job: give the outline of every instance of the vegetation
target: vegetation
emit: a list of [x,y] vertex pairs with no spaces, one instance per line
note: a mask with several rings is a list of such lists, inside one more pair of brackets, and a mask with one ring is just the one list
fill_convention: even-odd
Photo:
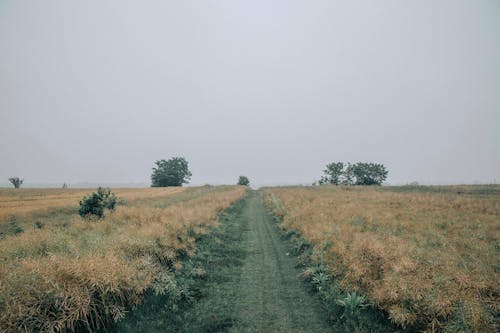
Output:
[[[282,237],[289,245],[290,250],[286,255],[296,256],[298,260],[296,267],[302,270],[301,276],[311,292],[318,296],[323,306],[323,311],[330,328],[329,332],[391,333],[402,332],[399,328],[392,324],[382,311],[368,302],[365,296],[359,295],[355,292],[346,292],[340,288],[339,282],[332,277],[324,260],[324,256],[330,245],[328,241],[323,248],[313,246],[307,239],[303,238],[298,230],[292,229],[287,229],[279,215],[275,215],[275,219],[282,232]],[[269,193],[265,193],[264,198],[265,205],[272,212],[282,212],[284,208],[279,200]]]
[[[465,194],[453,187],[446,191],[442,186],[438,192],[429,192],[421,188],[416,192],[401,188],[341,187],[326,187],[274,188],[268,190],[267,202],[287,230],[297,230],[312,247],[314,259],[325,274],[315,274],[316,282],[344,292],[356,292],[360,304],[371,304],[385,311],[393,323],[408,331],[479,332],[494,332],[499,308],[500,281],[497,274],[498,251],[497,247],[500,207],[499,186],[470,186]],[[352,293],[345,301],[345,306],[356,301]],[[360,324],[350,319],[351,326]],[[478,195],[468,193],[487,193]]]
[[381,185],[386,180],[388,173],[384,165],[373,163],[364,163],[360,162],[353,164],[349,163],[345,164],[342,162],[335,162],[327,164],[326,169],[323,171],[325,175],[319,181],[320,184],[349,185]]
[[238,182],[237,185],[249,186],[250,182],[248,178],[249,177],[243,176],[239,176]]
[[[78,214],[78,203],[82,197],[93,193],[88,189],[20,189],[16,190],[12,189],[0,189],[0,238],[4,235],[10,235],[9,230],[5,227],[10,220],[14,217],[19,225],[26,229],[30,229],[36,223],[62,226],[72,221],[72,217]],[[135,205],[143,202],[147,203],[158,200],[162,202],[168,201],[173,195],[177,198],[185,192],[189,192],[193,191],[206,193],[199,188],[191,189],[178,187],[170,188],[146,188],[140,189],[136,188],[132,189],[123,188],[114,190],[117,196],[124,200],[130,205]]]
[[197,243],[195,255],[184,262],[182,268],[175,272],[175,279],[164,285],[170,288],[152,290],[146,297],[143,303],[135,309],[125,318],[112,327],[111,332],[213,332],[230,326],[234,321],[234,306],[233,302],[236,298],[233,290],[225,288],[223,283],[238,278],[242,261],[246,255],[241,245],[247,225],[243,223],[235,223],[245,202],[245,198],[237,201],[219,216],[220,224],[209,233],[202,236]]
[[[337,186],[269,188],[265,190],[265,203],[280,223],[286,243],[281,240],[262,205],[260,192],[252,192],[243,200],[239,200],[247,190],[241,186],[209,186],[182,188],[117,189],[115,194],[128,200],[112,214],[105,214],[99,223],[89,223],[79,218],[79,198],[112,197],[110,190],[46,189],[0,189],[0,331],[93,331],[114,326],[121,332],[144,330],[161,331],[285,331],[395,332],[496,332],[499,317],[498,224],[500,217],[500,186],[413,186]],[[317,311],[317,301],[303,292],[296,267],[301,268],[306,285],[317,294],[326,311]]]
[[79,215],[83,218],[89,218],[96,217],[100,219],[104,217],[104,210],[109,208],[110,212],[114,210],[118,199],[115,194],[111,192],[110,188],[105,188],[99,187],[97,191],[88,196],[85,196],[80,202]]
[[[176,285],[168,290],[179,292],[169,292],[164,295],[153,295],[127,319],[117,325],[117,332],[306,332],[331,332],[328,326],[316,312],[318,305],[303,287],[301,281],[297,277],[298,272],[295,268],[295,259],[286,255],[286,245],[281,242],[278,232],[262,204],[261,196],[254,192],[250,194],[226,211],[221,216],[222,223],[210,233],[203,236],[197,247],[196,255],[190,258],[176,276]],[[174,298],[181,298],[181,302],[173,303]]]
[[[74,207],[72,214],[65,215],[64,223],[51,224],[49,219],[41,227],[26,229],[16,235],[11,235],[0,241],[0,282],[0,328],[7,331],[37,331],[46,332],[83,329],[92,330],[123,318],[127,309],[134,304],[140,304],[147,290],[168,288],[169,281],[175,281],[175,271],[182,267],[182,259],[194,253],[197,239],[218,223],[217,216],[232,203],[243,195],[244,189],[240,187],[208,187],[176,201],[167,195],[165,204],[161,206],[162,198],[154,195],[149,201],[140,198],[104,217],[100,223],[88,223],[80,219]],[[176,193],[183,195],[183,191]]]
[[151,177],[152,183],[151,187],[183,186],[183,184],[188,183],[192,175],[188,167],[188,163],[185,158],[181,157],[175,157],[168,160],[160,160],[155,162],[156,166],[153,168],[153,172]]
[[20,177],[13,177],[9,178],[9,181],[16,189],[21,187],[21,186],[24,181],[25,180],[18,178]]

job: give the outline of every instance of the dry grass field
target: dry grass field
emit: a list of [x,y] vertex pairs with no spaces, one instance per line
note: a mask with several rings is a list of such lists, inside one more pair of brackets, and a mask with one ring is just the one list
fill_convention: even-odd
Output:
[[[22,188],[18,189],[3,189],[0,189],[0,221],[11,215],[25,215],[37,211],[52,210],[65,207],[77,206],[82,197],[93,192],[93,189],[26,189]],[[113,191],[118,197],[122,198],[128,202],[139,199],[148,199],[158,197],[163,197],[175,194],[185,190],[187,188],[179,187],[168,187],[166,188],[131,188],[117,189]]]
[[[244,194],[245,188],[236,186],[218,187],[205,187],[199,188],[130,189],[113,191],[120,197],[124,198],[129,204],[120,206],[102,220],[96,221],[81,220],[75,208],[82,196],[88,194],[91,190],[0,190],[0,216],[20,215],[24,223],[39,217],[42,222],[33,227],[21,228],[18,233],[5,235],[0,241],[0,331],[38,331],[47,332],[102,327],[106,322],[123,318],[128,306],[140,303],[145,291],[151,288],[167,288],[174,283],[173,272],[183,264],[180,259],[194,252],[197,238],[217,224],[218,215]],[[39,215],[40,209],[46,213]]]
[[500,307],[499,251],[500,245],[500,186],[416,187],[362,187],[323,186],[317,187],[268,188],[267,204],[283,222],[283,228],[299,231],[303,237],[311,243],[317,253],[323,252],[322,259],[327,265],[333,281],[338,281],[343,290],[357,292],[367,296],[370,303],[386,312],[392,321],[399,326],[432,332],[438,331],[455,332],[493,332],[497,329]]

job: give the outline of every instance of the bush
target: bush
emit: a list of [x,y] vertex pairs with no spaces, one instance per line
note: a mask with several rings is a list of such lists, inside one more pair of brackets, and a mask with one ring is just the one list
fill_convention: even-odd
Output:
[[16,216],[12,215],[9,219],[9,224],[8,228],[9,234],[16,235],[20,234],[20,233],[24,232],[24,230],[18,223]]
[[237,185],[239,185],[248,186],[250,182],[249,181],[248,177],[244,176],[239,176],[238,182]]
[[115,195],[109,188],[105,188],[99,187],[97,191],[88,196],[85,196],[80,202],[79,215],[84,218],[88,218],[95,217],[100,218],[104,217],[104,209],[114,210],[118,199]]

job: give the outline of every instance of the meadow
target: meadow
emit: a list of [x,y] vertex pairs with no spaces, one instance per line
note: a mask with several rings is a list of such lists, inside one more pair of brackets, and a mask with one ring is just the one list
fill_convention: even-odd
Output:
[[[284,187],[266,189],[265,203],[281,223],[281,227],[290,233],[300,234],[301,240],[300,247],[306,248],[310,246],[313,260],[324,265],[327,276],[317,275],[314,282],[326,284],[343,292],[353,292],[366,298],[366,304],[381,311],[401,330],[433,332],[495,332],[498,328],[500,304],[499,253],[500,219],[500,186],[486,186],[417,186],[383,187],[341,186]],[[360,327],[356,322],[352,328]]]
[[182,260],[195,252],[197,239],[218,224],[218,215],[243,196],[247,189],[240,186],[205,186],[196,188],[178,188],[124,189],[113,191],[123,200],[114,212],[108,212],[103,220],[91,221],[82,219],[77,212],[79,199],[93,191],[86,189],[17,189],[0,189],[0,331],[34,331],[47,332],[84,329],[90,331],[103,327],[124,317],[128,309],[141,303],[146,291],[151,289],[165,291],[175,283],[175,271],[182,267]]
[[[114,190],[120,203],[101,220],[82,219],[78,214],[79,200],[94,191],[89,189],[0,189],[0,332],[32,332],[122,330],[128,331],[147,330],[153,325],[160,331],[191,331],[228,329],[235,332],[253,327],[258,330],[313,331],[384,332],[494,332],[498,329],[500,304],[499,253],[500,219],[500,186],[322,186],[306,187],[274,187],[252,192],[243,186],[176,187]],[[305,294],[298,275],[318,294],[324,309],[315,308],[315,301]],[[278,221],[279,229],[274,228],[273,217]]]

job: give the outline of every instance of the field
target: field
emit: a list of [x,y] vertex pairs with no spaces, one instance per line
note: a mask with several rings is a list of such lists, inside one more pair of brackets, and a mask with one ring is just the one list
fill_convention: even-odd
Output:
[[[60,213],[65,212],[74,213],[77,209],[78,203],[84,196],[94,192],[90,189],[26,189],[22,188],[16,190],[0,188],[0,221],[5,220],[12,216],[19,220],[25,219],[31,221],[35,218],[47,216],[53,217],[54,212]],[[127,202],[131,202],[156,198],[160,198],[182,192],[185,188],[178,187],[176,188],[154,188],[132,189],[118,189],[113,192]]]
[[78,202],[93,190],[83,189],[0,189],[0,332],[108,331],[117,332],[397,332],[498,332],[500,303],[499,254],[500,218],[500,186],[486,186],[426,186],[374,187],[350,186],[275,187],[254,191],[242,186],[209,186],[182,188],[116,189],[119,205],[100,220],[85,220],[78,215]]
[[140,303],[146,290],[167,288],[173,280],[173,272],[182,266],[181,259],[194,253],[198,237],[217,225],[219,214],[246,193],[244,187],[228,186],[216,187],[207,186],[187,189],[177,188],[133,189],[116,190],[115,193],[126,201],[101,221],[82,220],[77,213],[78,201],[91,190],[0,190],[0,218],[2,229],[2,238],[0,242],[0,331],[42,331],[46,332],[83,329],[91,331],[124,317],[127,307]]
[[367,297],[367,301],[375,308],[380,309],[398,326],[412,331],[481,332],[493,332],[497,329],[500,306],[500,280],[498,274],[499,263],[498,258],[500,227],[500,186],[486,186],[423,187],[419,186],[389,187],[362,187],[323,186],[319,187],[288,187],[267,189],[266,204],[282,222],[282,227],[287,230],[297,232],[304,238],[304,246],[312,245],[315,258],[327,267],[327,281],[331,286],[344,291],[354,291]]

